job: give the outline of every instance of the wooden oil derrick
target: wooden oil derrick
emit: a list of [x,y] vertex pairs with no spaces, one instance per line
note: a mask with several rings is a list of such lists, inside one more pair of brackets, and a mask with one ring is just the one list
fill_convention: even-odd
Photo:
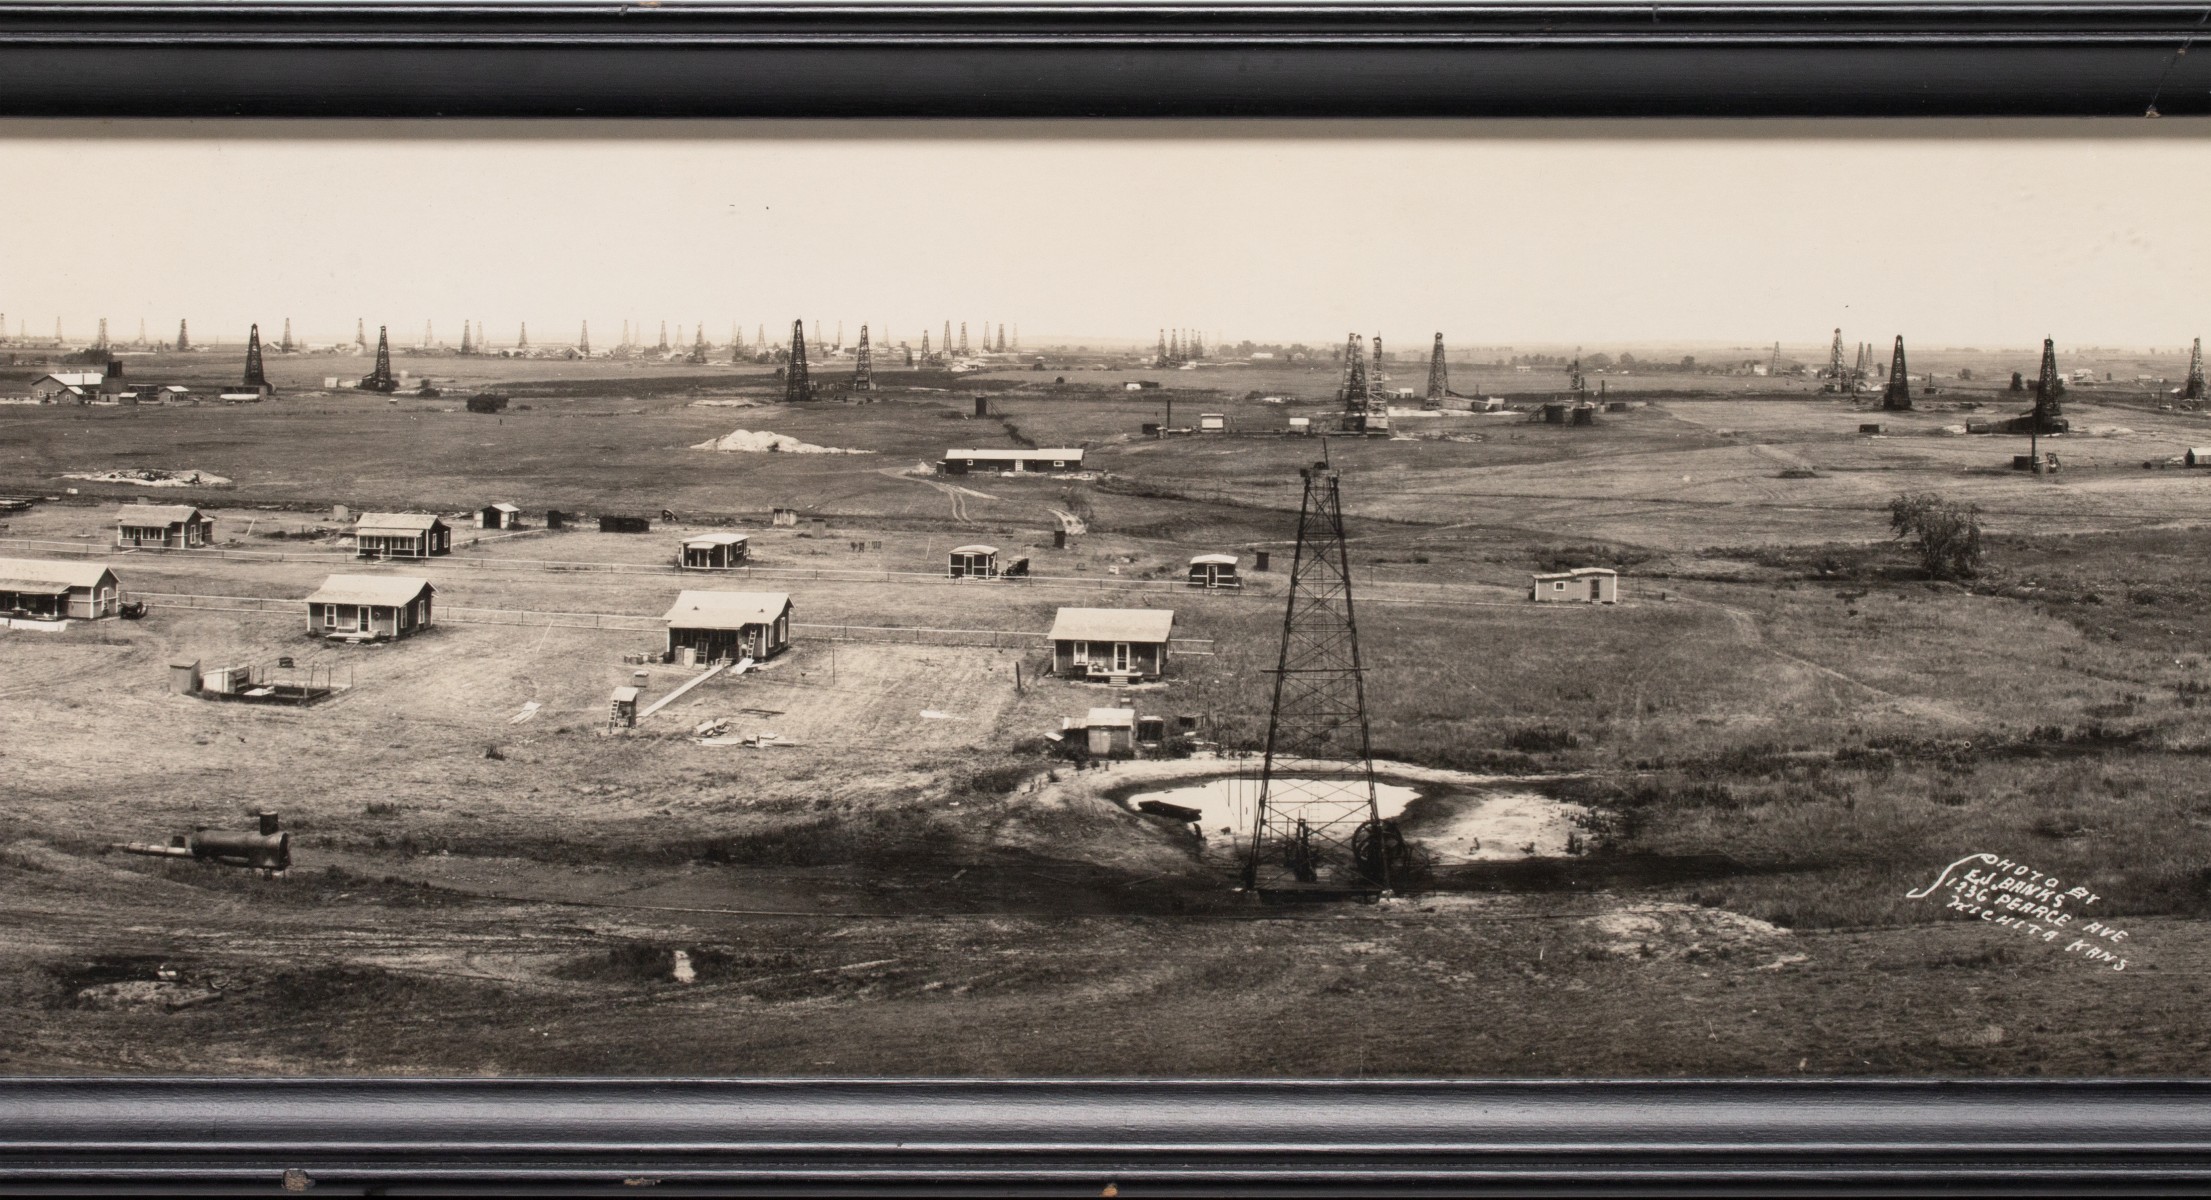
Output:
[[1439,331],[1435,334],[1425,392],[1425,400],[1429,407],[1438,407],[1449,394],[1448,376],[1443,333]]
[[466,356],[473,356],[477,350],[473,337],[472,322],[464,319],[462,338],[459,349],[459,354]]
[[365,334],[365,319],[357,317],[356,342],[356,348],[364,352],[368,350]]
[[963,357],[970,354],[967,323],[964,321],[960,323],[959,331],[958,354]]
[[396,382],[391,372],[387,327],[380,326],[372,372],[360,381],[359,387],[364,390],[388,393],[396,390]]
[[188,331],[188,321],[180,319],[179,330],[175,347],[178,352],[190,351],[191,347]]
[[1355,332],[1348,336],[1344,351],[1345,371],[1340,397],[1343,407],[1345,430],[1352,432],[1363,432],[1365,420],[1365,399],[1368,389],[1364,342]]
[[1386,892],[1405,871],[1404,843],[1394,824],[1379,818],[1351,581],[1341,511],[1339,474],[1324,460],[1301,471],[1304,490],[1272,700],[1259,793],[1244,874],[1245,886],[1261,894]]
[[702,321],[695,329],[695,340],[688,356],[688,361],[693,364],[702,365],[708,361],[709,346],[704,336]]
[[104,317],[99,319],[96,337],[93,348],[99,350],[105,350],[109,348],[108,320]]
[[656,351],[665,355],[670,349],[670,345],[666,321],[662,320],[659,326],[659,336]]
[[812,390],[808,373],[805,336],[802,320],[794,320],[788,364],[786,368],[786,382],[785,401],[792,404],[812,400]]
[[1901,335],[1896,335],[1893,353],[1883,397],[1882,409],[1892,411],[1907,411],[1913,409],[1904,341]]
[[2198,400],[2206,399],[2206,387],[2201,338],[2194,339],[2189,368],[2183,392],[2183,399]]
[[2063,432],[2067,426],[2063,419],[2060,398],[2063,394],[2063,383],[2056,364],[2053,339],[2046,338],[2035,393],[2034,407],[2030,415],[2031,430],[2036,434]]
[[289,318],[287,317],[284,322],[282,338],[279,347],[279,352],[287,354],[294,353],[296,349]]
[[1845,379],[1841,331],[1838,327],[1834,332],[1831,348],[1830,362],[1827,374],[1830,381],[1829,390],[1840,392],[1847,390]]
[[577,352],[584,357],[590,357],[591,349],[587,319],[580,322],[579,338],[577,345]]
[[872,379],[872,355],[869,326],[863,324],[860,328],[855,354],[856,363],[854,379],[851,385],[852,389],[858,391],[872,391],[874,387]]
[[243,387],[249,389],[264,389],[268,386],[264,371],[262,348],[258,332],[258,324],[250,326],[242,383]]

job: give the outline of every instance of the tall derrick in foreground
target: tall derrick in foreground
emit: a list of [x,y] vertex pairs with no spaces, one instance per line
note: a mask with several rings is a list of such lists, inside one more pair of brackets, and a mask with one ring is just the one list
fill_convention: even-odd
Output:
[[864,323],[860,328],[856,350],[856,361],[855,374],[851,386],[854,391],[873,391],[872,370],[872,357],[870,341],[869,326]]
[[397,385],[391,371],[387,328],[380,325],[372,373],[360,380],[360,389],[388,393],[396,390]]
[[283,332],[279,347],[280,353],[289,354],[295,352],[296,347],[293,338],[290,320],[287,316],[284,321]]
[[268,386],[264,371],[262,347],[258,332],[258,324],[250,325],[242,382],[244,389],[267,390]]
[[2206,382],[2204,370],[2201,337],[2194,339],[2189,368],[2183,392],[2183,399],[2198,400],[2206,398]]
[[1448,375],[1443,332],[1435,333],[1424,399],[1431,406],[1439,406],[1449,394]]
[[1245,886],[1261,893],[1387,891],[1406,871],[1405,845],[1393,822],[1381,821],[1372,765],[1359,645],[1341,511],[1339,474],[1324,460],[1301,471],[1304,487],[1260,783],[1244,877]]
[[1893,353],[1883,397],[1883,410],[1906,411],[1913,409],[1904,341],[1901,335],[1896,335]]
[[809,376],[803,320],[794,320],[786,376],[785,402],[792,403],[807,401],[813,399]]
[[2035,402],[2029,418],[2033,433],[2063,432],[2067,426],[2063,419],[2060,398],[2063,393],[2063,384],[2056,365],[2053,339],[2045,338],[2041,366],[2035,390]]

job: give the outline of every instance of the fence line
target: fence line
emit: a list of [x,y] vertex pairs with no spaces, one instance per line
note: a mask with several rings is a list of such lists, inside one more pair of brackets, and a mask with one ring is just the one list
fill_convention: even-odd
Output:
[[[794,623],[790,626],[794,639],[939,646],[967,646],[1027,650],[1047,647],[1046,634],[1031,631],[809,623]],[[604,614],[479,608],[466,606],[440,606],[433,609],[433,619],[462,624],[482,624],[660,633],[667,627],[663,618],[634,614]],[[155,607],[208,611],[294,613],[305,616],[305,599],[177,593],[127,592],[123,598]],[[1176,639],[1171,644],[1176,653],[1211,655],[1212,639]]]

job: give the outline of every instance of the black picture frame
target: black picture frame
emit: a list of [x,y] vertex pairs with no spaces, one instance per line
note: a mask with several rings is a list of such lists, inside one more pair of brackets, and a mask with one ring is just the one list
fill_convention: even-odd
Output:
[[[2211,111],[2211,55],[2187,53],[2211,26],[2202,4],[1446,5],[281,5],[0,4],[0,114],[11,117],[506,118],[2038,117],[2200,115]],[[986,1190],[1083,1194],[1588,1192],[2144,1191],[2211,1186],[2211,1084],[2181,1080],[1905,1081],[1283,1081],[24,1079],[0,1082],[0,1188],[357,1190],[391,1187],[525,1189],[666,1184],[830,1192]]]

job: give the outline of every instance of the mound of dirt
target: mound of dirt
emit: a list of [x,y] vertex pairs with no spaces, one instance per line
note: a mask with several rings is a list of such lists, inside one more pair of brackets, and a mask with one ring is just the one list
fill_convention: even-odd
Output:
[[169,470],[148,468],[92,472],[65,473],[64,478],[95,482],[118,483],[149,487],[213,487],[230,485],[233,480],[212,473],[188,469]]
[[696,444],[692,448],[696,449],[729,452],[772,452],[806,454],[871,454],[871,451],[819,446],[802,442],[797,439],[767,431],[752,431],[738,429],[722,437]]
[[[1767,922],[1724,910],[1672,903],[1632,904],[1588,919],[1582,923],[1603,940],[1602,949],[1615,956],[1654,959],[1715,956],[1724,957],[1769,949],[1771,943],[1790,937],[1787,930]],[[1774,966],[1804,959],[1802,955],[1787,955],[1776,959]]]

